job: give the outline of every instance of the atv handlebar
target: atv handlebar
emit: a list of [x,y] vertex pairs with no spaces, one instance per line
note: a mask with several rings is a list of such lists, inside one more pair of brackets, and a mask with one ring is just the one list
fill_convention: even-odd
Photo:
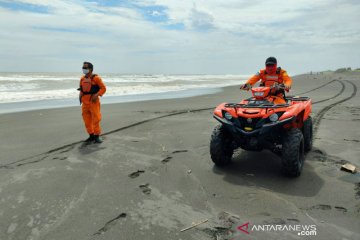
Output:
[[[276,82],[273,82],[275,83],[271,86],[270,87],[270,91],[274,90],[272,89],[281,90],[286,90],[286,86],[282,83],[280,84]],[[240,86],[240,90],[245,90],[247,91],[252,89],[252,85],[248,83],[246,83]]]

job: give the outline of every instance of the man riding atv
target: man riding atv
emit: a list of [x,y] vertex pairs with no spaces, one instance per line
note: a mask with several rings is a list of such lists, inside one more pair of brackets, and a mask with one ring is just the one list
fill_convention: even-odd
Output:
[[[261,151],[265,149],[269,150],[281,157],[281,171],[286,175],[292,177],[298,177],[301,173],[304,163],[305,157],[305,153],[311,150],[312,146],[312,119],[311,117],[312,105],[310,97],[292,96],[285,96],[285,92],[290,89],[292,81],[285,71],[277,67],[277,60],[273,57],[269,57],[266,61],[266,69],[262,70],[256,75],[249,79],[241,88],[248,91],[251,87],[252,97],[241,100],[239,103],[228,103],[224,102],[217,106],[213,116],[220,124],[215,127],[212,134],[210,144],[210,153],[212,161],[218,166],[224,166],[230,163],[235,149],[240,148],[246,151]],[[261,79],[260,87],[253,87],[251,86]]]
[[286,71],[277,66],[277,59],[274,57],[270,57],[266,59],[265,65],[266,69],[262,69],[248,80],[245,84],[239,88],[243,90],[249,90],[257,81],[261,80],[260,86],[270,87],[276,85],[275,89],[269,94],[273,97],[272,101],[275,104],[285,104],[286,102],[284,98],[285,97],[284,90],[288,92],[291,87],[292,80]]

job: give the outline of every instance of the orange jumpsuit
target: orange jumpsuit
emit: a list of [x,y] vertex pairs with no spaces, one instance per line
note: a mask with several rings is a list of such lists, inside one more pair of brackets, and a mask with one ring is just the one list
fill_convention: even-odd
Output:
[[[261,80],[261,83],[265,86],[271,86],[276,82],[280,84],[282,83],[286,86],[284,87],[290,88],[292,84],[292,80],[285,70],[279,68],[276,72],[275,74],[269,74],[263,69],[249,79],[246,83],[251,85],[252,87],[257,81]],[[275,96],[271,96],[274,98],[273,101],[276,104],[282,104],[286,103],[283,94],[278,94]]]
[[100,124],[101,119],[100,104],[100,100],[97,96],[96,102],[92,102],[91,99],[94,94],[85,94],[90,91],[90,87],[98,86],[98,93],[97,91],[98,96],[101,96],[106,92],[106,87],[102,81],[102,79],[98,75],[94,75],[90,78],[85,77],[87,76],[83,76],[80,80],[80,86],[81,90],[80,95],[82,103],[82,114],[83,120],[85,124],[86,129],[89,134],[100,135],[101,131]]

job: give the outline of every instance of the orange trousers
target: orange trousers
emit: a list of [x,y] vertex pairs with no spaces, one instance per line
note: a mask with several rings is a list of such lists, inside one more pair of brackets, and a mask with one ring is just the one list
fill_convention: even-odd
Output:
[[101,131],[100,123],[101,119],[100,105],[100,101],[98,100],[94,103],[84,104],[83,102],[82,107],[82,115],[85,126],[86,129],[89,134],[100,135]]

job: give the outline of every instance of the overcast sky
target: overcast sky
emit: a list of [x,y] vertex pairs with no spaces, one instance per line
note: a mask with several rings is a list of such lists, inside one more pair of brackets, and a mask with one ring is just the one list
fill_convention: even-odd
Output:
[[0,0],[0,72],[15,71],[80,72],[83,60],[94,62],[96,72],[132,73],[141,74],[249,74],[254,73],[264,66],[265,59],[269,56],[276,56],[279,64],[291,74],[347,67],[360,68],[360,0],[269,0],[265,1],[255,0],[137,0],[133,1],[123,0],[61,0]]

